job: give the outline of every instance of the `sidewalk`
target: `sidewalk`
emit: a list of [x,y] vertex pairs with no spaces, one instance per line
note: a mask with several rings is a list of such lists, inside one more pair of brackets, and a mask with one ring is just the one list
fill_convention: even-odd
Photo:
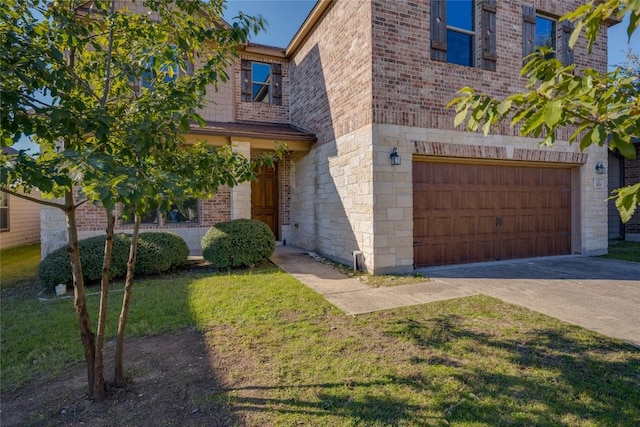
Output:
[[432,281],[411,285],[381,288],[373,288],[354,278],[350,278],[332,268],[317,261],[308,256],[305,250],[291,246],[278,246],[271,258],[272,262],[307,286],[323,296],[330,302],[349,315],[354,315],[389,309],[469,296],[477,293],[441,282]]

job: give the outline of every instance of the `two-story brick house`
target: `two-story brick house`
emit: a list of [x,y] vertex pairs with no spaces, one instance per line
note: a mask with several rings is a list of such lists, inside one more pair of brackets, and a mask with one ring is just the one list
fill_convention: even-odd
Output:
[[[229,82],[213,95],[211,108],[205,111],[208,128],[194,129],[188,138],[205,138],[214,144],[233,144],[246,155],[272,147],[273,141],[286,142],[292,152],[272,171],[264,170],[258,182],[223,190],[214,200],[194,202],[197,221],[178,223],[162,220],[146,228],[171,228],[188,237],[192,250],[206,228],[219,220],[251,216],[269,222],[279,239],[341,261],[350,261],[353,251],[361,251],[369,272],[408,271],[419,266],[562,254],[595,254],[607,251],[607,178],[595,173],[596,164],[607,161],[606,148],[593,147],[585,152],[567,144],[568,129],[553,149],[539,147],[535,139],[523,138],[507,125],[488,137],[453,129],[454,112],[445,107],[461,86],[473,86],[497,97],[524,89],[524,81],[518,77],[525,56],[541,45],[553,47],[559,60],[606,70],[607,33],[604,26],[590,56],[580,41],[572,52],[566,47],[570,29],[556,18],[580,5],[581,1],[446,1],[320,0],[286,49],[250,45],[240,51]],[[102,229],[94,219],[82,225],[85,236]],[[390,158],[396,152],[399,162]]]

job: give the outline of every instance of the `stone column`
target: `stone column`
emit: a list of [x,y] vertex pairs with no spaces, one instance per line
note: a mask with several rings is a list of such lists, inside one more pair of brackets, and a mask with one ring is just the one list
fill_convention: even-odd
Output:
[[[251,218],[251,182],[245,182],[231,188],[231,219]],[[235,151],[249,159],[251,155],[250,150],[250,142],[242,142],[232,141]]]
[[68,235],[66,225],[66,217],[63,211],[53,207],[45,206],[41,208],[40,215],[41,229],[40,233],[41,245],[41,258],[44,259],[48,254],[61,247],[68,244]]

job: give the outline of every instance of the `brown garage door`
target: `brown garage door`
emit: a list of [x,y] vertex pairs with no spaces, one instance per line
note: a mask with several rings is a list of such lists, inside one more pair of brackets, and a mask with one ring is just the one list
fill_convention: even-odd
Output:
[[489,164],[465,164],[438,162],[414,161],[413,168],[414,194],[414,260],[416,267],[550,255],[567,254],[571,252],[571,169],[567,168]]

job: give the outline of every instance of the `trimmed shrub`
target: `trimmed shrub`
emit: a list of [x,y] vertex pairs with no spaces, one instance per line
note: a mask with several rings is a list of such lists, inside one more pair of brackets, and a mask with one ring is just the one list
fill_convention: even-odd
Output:
[[262,222],[248,219],[239,219],[220,223],[209,229],[202,239],[203,258],[211,263],[214,267],[222,269],[245,266],[250,266],[266,260],[275,250],[275,237],[268,226]]
[[[189,250],[183,239],[175,233],[163,232],[148,232],[139,234],[136,268],[136,275],[158,274],[182,266],[186,261]],[[40,278],[45,285],[52,288],[59,283],[72,284],[72,276],[67,247],[65,246],[51,253],[40,263],[38,273]],[[98,236],[81,240],[79,244],[84,279],[88,283],[100,280],[102,273],[102,266],[106,236]],[[124,277],[126,272],[131,236],[126,234],[115,234],[114,239],[110,272],[110,278]]]
[[175,233],[167,232],[148,232],[139,234],[137,259],[136,262],[136,272],[140,274],[158,274],[184,265],[189,254],[189,249],[184,239]]

